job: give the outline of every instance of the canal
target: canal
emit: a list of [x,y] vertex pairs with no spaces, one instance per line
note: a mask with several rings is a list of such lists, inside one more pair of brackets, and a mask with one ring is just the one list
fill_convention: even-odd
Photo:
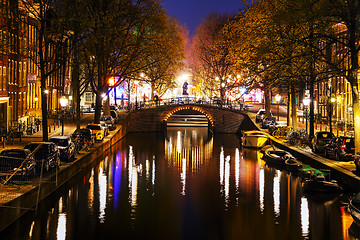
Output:
[[189,239],[356,239],[349,230],[353,222],[351,217],[337,195],[328,197],[303,195],[300,178],[290,173],[269,167],[261,159],[260,151],[241,148],[239,136],[231,134],[210,136],[206,128],[169,128],[166,137],[154,133],[130,134],[101,156],[98,161],[76,177],[68,184],[40,204],[36,213],[32,210],[2,233],[0,239]]

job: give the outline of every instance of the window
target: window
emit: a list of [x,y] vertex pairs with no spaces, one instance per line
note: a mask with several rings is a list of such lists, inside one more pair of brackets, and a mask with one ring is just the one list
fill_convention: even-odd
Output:
[[91,92],[86,92],[85,95],[85,102],[93,102],[93,97]]

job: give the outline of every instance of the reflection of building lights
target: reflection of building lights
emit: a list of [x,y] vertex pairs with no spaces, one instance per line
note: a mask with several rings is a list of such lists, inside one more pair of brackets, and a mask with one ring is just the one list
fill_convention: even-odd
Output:
[[66,214],[62,213],[60,213],[58,217],[57,234],[56,232],[57,236],[57,239],[61,240],[65,240],[66,238]]
[[229,191],[230,187],[230,156],[227,156],[225,159],[225,174],[224,188],[225,200],[225,204],[227,207],[230,201]]
[[259,178],[259,195],[260,207],[260,211],[263,212],[264,210],[264,197],[265,187],[265,183],[264,168],[262,168],[260,169]]
[[240,168],[240,152],[238,148],[236,148],[235,155],[235,179],[236,189],[238,192],[239,188]]
[[147,158],[145,166],[146,170],[145,168],[146,172],[146,179],[148,182],[150,175],[150,163],[148,159]]
[[100,166],[98,178],[99,182],[99,203],[100,201],[99,208],[99,219],[101,223],[104,223],[105,219],[106,200],[107,194],[107,178],[105,173],[104,172],[102,164]]
[[274,206],[274,212],[276,217],[279,217],[280,215],[280,176],[281,172],[278,170],[276,170],[276,173],[273,180],[273,188]]
[[32,239],[34,226],[35,225],[35,221],[34,220],[31,224],[29,234],[29,239]]
[[36,97],[33,99],[37,102],[38,101],[38,97]]
[[152,185],[155,186],[155,157],[153,158],[152,167]]
[[130,192],[129,190],[130,198],[129,196],[131,206],[134,207],[136,207],[137,203],[137,180],[138,182],[137,175],[137,168],[135,164],[135,157],[133,151],[133,147],[131,146],[129,146],[129,162],[128,166],[129,182],[129,186]]
[[224,151],[223,147],[221,147],[220,156],[220,170],[219,168],[220,172],[219,170],[220,174],[220,183],[222,187],[224,180]]
[[308,236],[309,232],[309,217],[310,219],[309,212],[308,202],[307,200],[304,196],[302,199],[301,197],[301,220],[302,236]]
[[184,195],[185,195],[186,189],[186,164],[187,166],[186,161],[186,159],[184,159],[186,158],[182,159],[182,168],[181,166],[182,172],[181,170],[180,176],[181,180],[182,188],[181,194]]
[[181,139],[181,133],[179,130],[177,133],[177,152],[180,153],[181,153],[182,148]]
[[47,90],[44,90],[44,93],[47,94],[49,93],[49,90],[45,89]]

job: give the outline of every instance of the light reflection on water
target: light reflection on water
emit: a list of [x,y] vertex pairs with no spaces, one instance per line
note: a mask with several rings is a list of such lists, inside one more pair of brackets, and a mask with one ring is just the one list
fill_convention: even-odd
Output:
[[[355,239],[347,233],[352,221],[348,213],[341,208],[337,198],[325,202],[302,195],[300,179],[293,174],[266,166],[260,159],[261,155],[257,150],[241,149],[237,135],[216,135],[212,137],[203,129],[169,130],[166,139],[153,134],[143,135],[138,134],[130,135],[102,157],[102,161],[78,179],[74,185],[57,198],[56,204],[48,209],[44,206],[41,216],[28,222],[26,237],[13,237],[4,239],[34,239],[42,239],[42,235],[49,239],[110,239],[116,237],[144,239],[313,239]],[[44,229],[43,218],[46,223]],[[54,221],[56,226],[52,227]]]

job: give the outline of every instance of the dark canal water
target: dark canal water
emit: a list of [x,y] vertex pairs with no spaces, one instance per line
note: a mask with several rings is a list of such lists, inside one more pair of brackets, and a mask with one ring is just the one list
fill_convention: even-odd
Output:
[[235,135],[208,135],[206,128],[168,129],[167,138],[154,134],[131,134],[103,155],[96,164],[74,179],[58,193],[41,203],[37,214],[31,212],[0,235],[0,239],[162,239],[356,239],[349,231],[353,221],[338,197],[323,199],[303,195],[301,187],[301,179],[287,172],[268,167],[260,158],[262,154],[256,150],[241,149],[239,138]]

